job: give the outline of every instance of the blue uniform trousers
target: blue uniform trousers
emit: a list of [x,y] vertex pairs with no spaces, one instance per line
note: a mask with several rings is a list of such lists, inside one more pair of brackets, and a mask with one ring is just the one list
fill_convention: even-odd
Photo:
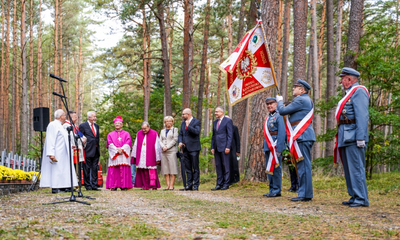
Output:
[[369,206],[368,194],[366,182],[365,167],[365,148],[358,148],[356,144],[345,147],[341,147],[339,148],[344,170],[347,188],[348,192],[351,197],[349,201],[351,203],[356,203],[364,205]]
[[135,164],[131,164],[131,170],[132,182],[134,186],[136,175],[136,165]]
[[298,193],[298,197],[307,198],[313,198],[312,176],[311,163],[311,157],[310,153],[314,142],[310,141],[306,141],[304,142],[299,142],[298,144],[302,154],[304,158],[303,160],[297,163],[298,178],[299,184]]
[[[269,183],[269,193],[272,194],[281,194],[282,184],[282,154],[278,159],[279,163],[279,167],[275,167],[273,173],[273,175],[267,174],[268,179]],[[266,166],[267,166],[269,158],[269,155],[272,153],[269,151],[265,151],[265,158]]]

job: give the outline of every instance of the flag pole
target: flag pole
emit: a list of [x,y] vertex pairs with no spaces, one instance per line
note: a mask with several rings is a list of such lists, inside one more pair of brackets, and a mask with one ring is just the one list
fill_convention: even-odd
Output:
[[[271,65],[271,69],[275,84],[278,96],[279,94],[280,96],[280,92],[278,84],[276,80],[275,72],[274,70],[273,63],[271,60],[271,56],[267,42],[267,41],[264,29],[262,24],[260,24],[264,39],[264,43],[268,54],[268,58]],[[262,22],[261,16],[261,12],[259,3],[256,0],[255,5],[256,3],[257,13],[257,20]]]

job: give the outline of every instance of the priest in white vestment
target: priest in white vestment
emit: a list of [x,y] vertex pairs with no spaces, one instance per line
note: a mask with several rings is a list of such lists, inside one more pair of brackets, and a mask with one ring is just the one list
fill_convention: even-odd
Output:
[[63,125],[66,119],[65,112],[61,109],[57,109],[54,114],[55,120],[49,123],[46,132],[46,136],[41,167],[41,174],[40,187],[48,187],[52,188],[52,193],[64,192],[66,188],[71,188],[71,167],[72,169],[72,174],[73,186],[77,186],[77,179],[74,166],[71,160],[69,153],[70,153],[68,139],[68,134]]
[[137,188],[141,188],[145,190],[156,189],[161,187],[157,173],[157,165],[161,163],[161,147],[159,143],[159,139],[158,134],[155,130],[150,129],[150,126],[148,122],[143,122],[141,126],[142,130],[138,131],[132,151],[131,157],[134,159],[134,163],[136,166],[136,177],[134,187]]

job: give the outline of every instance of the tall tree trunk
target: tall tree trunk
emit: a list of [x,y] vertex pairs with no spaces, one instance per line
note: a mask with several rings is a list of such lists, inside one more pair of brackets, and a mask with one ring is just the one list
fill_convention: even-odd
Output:
[[[318,56],[317,33],[317,0],[311,0],[311,32],[310,51],[312,52],[311,57],[312,70],[313,88],[312,87],[313,93],[313,100],[315,105],[318,102],[320,94],[319,74]],[[316,136],[320,135],[322,132],[322,123],[320,114],[316,113],[313,118],[313,126]],[[315,142],[313,149],[313,159],[322,157],[322,151],[320,142]]]
[[356,69],[357,67],[356,60],[358,56],[359,48],[359,42],[361,37],[363,20],[364,0],[351,0],[351,7],[350,12],[347,42],[347,46],[346,53],[344,57],[344,67],[350,67]]
[[162,50],[163,67],[164,79],[164,91],[165,111],[165,115],[170,116],[172,115],[171,96],[171,90],[170,69],[169,71],[170,64],[170,60],[168,54],[168,42],[166,30],[165,26],[164,11],[164,7],[163,1],[159,1],[157,8],[158,12],[157,13],[157,17],[159,21]]
[[18,49],[17,42],[17,0],[14,0],[13,5],[14,10],[13,19],[13,58],[12,79],[12,97],[13,99],[12,104],[11,119],[13,119],[12,124],[12,134],[11,132],[12,143],[11,150],[15,152],[16,151],[17,129],[17,122],[15,121],[16,117],[19,113],[19,109],[16,103],[19,96],[17,96],[17,87],[20,87],[16,84],[17,82],[17,57],[18,59],[17,50]]
[[[268,90],[254,96],[252,100],[251,109],[251,120],[250,133],[249,135],[250,141],[248,149],[248,161],[246,167],[245,178],[252,181],[266,181],[265,164],[263,146],[264,137],[263,130],[264,120],[268,113],[264,101],[267,96],[271,96],[273,90]],[[262,0],[262,14],[263,26],[266,34],[266,40],[268,44],[271,56],[270,57],[271,61],[275,60],[276,45],[279,13],[279,6],[278,1],[270,0]]]
[[[337,17],[336,38],[335,57],[335,72],[338,72],[339,70],[340,61],[341,55],[341,50],[342,30],[342,25],[343,5],[343,0],[338,0],[338,10]],[[338,86],[338,81],[334,81],[334,89],[336,90]]]
[[38,23],[38,37],[37,64],[37,106],[40,107],[41,107],[43,103],[42,100],[42,51],[41,32],[41,20],[42,4],[42,0],[40,0],[39,3],[39,7],[38,18],[39,16]]
[[[30,37],[29,46],[30,50],[29,63],[29,92],[30,96],[29,107],[28,115],[29,119],[33,119],[33,109],[35,106],[35,102],[34,104],[35,98],[35,93],[34,95],[35,90],[34,79],[34,58],[33,53],[34,55],[33,46],[33,37],[34,39],[33,32],[33,0],[30,0]],[[30,143],[34,141],[33,137],[35,133],[33,128],[33,124],[29,124],[30,136]]]
[[245,19],[245,12],[246,0],[242,0],[239,2],[241,2],[239,14],[239,23],[237,37],[237,43],[238,45],[244,35],[244,31],[245,25],[244,27]]
[[283,5],[284,1],[283,0],[279,0],[279,8],[278,27],[277,45],[276,58],[276,63],[274,66],[275,73],[277,82],[279,84],[279,88],[281,87],[281,83],[280,79],[282,74],[281,75],[282,67],[282,62],[283,34],[283,15],[284,9]]
[[[63,72],[63,25],[62,8],[63,0],[59,0],[59,8],[58,12],[59,18],[59,38],[58,57],[58,62],[59,60],[58,67],[59,71],[57,76],[64,77]],[[58,108],[61,109],[63,108],[62,100],[61,102],[59,98],[58,104]],[[61,85],[59,88],[61,93],[63,95]]]
[[[321,67],[319,70],[319,74],[318,79],[322,79],[322,65],[323,57],[324,53],[323,51],[325,27],[326,13],[326,0],[322,0],[322,6],[323,6],[321,19],[320,20],[319,34],[318,41],[318,66],[321,66]],[[320,96],[318,97],[321,97],[321,93],[320,91]]]
[[210,0],[207,0],[207,3],[205,11],[206,11],[205,15],[204,32],[203,46],[202,57],[200,72],[200,78],[199,85],[198,98],[197,113],[196,117],[201,121],[202,121],[203,101],[204,86],[205,78],[205,74],[207,62],[208,41],[209,29],[210,7]]
[[[326,93],[325,97],[327,102],[335,95],[335,91],[334,86],[335,79],[334,44],[334,40],[333,5],[333,0],[326,0],[326,4],[327,28],[327,74]],[[331,130],[335,128],[335,109],[331,109],[327,110],[327,119],[326,117],[327,125],[327,131]],[[334,143],[333,139],[326,141],[326,146],[325,157],[333,156],[334,148]]]
[[[58,61],[59,54],[59,43],[58,39],[59,35],[58,31],[59,29],[59,12],[58,14],[59,6],[59,0],[54,0],[55,4],[54,25],[54,74],[58,76],[59,76],[59,66],[58,68],[59,60]],[[54,85],[53,90],[61,94],[63,94],[59,92],[58,83],[58,81],[54,80]],[[57,97],[54,97],[53,105],[56,109],[58,107],[58,103],[59,101]]]
[[6,32],[5,55],[5,71],[3,87],[4,87],[3,94],[4,94],[3,98],[4,114],[4,138],[1,140],[5,143],[4,148],[10,148],[11,144],[9,142],[10,134],[10,130],[9,101],[9,92],[10,76],[9,72],[10,68],[10,35],[11,21],[10,17],[11,13],[11,1],[8,1],[7,4],[6,24],[7,29]]
[[291,0],[285,0],[284,15],[284,20],[283,41],[283,45],[282,60],[281,83],[280,88],[284,101],[288,100],[287,78],[288,66],[289,44],[290,34],[291,2]]
[[82,77],[81,79],[82,73],[82,50],[83,32],[81,28],[80,33],[79,46],[78,65],[78,69],[77,86],[78,100],[76,104],[77,105],[76,110],[79,114],[79,122],[82,122],[82,114],[83,116],[82,109],[83,92],[82,87]]
[[[222,71],[219,71],[218,78],[217,89],[217,93],[216,106],[220,106],[221,90],[222,75]],[[221,64],[224,61],[223,56],[223,44],[224,38],[225,37],[221,36],[220,52],[220,56],[219,58]],[[235,115],[237,114],[232,114]]]
[[21,81],[22,85],[22,118],[21,120],[23,124],[21,126],[21,154],[28,154],[28,144],[29,140],[28,135],[29,126],[28,122],[28,92],[27,85],[28,85],[26,60],[26,25],[25,20],[26,22],[25,14],[26,16],[26,9],[25,11],[26,4],[25,0],[21,1],[21,57],[22,77]]
[[193,64],[193,9],[194,7],[193,0],[184,0],[184,38],[183,61],[183,89],[182,108],[190,108],[191,72]]
[[[5,96],[4,94],[5,74],[5,51],[1,51],[1,61],[0,82],[0,138],[4,140],[4,130],[5,132],[4,125],[4,100]],[[1,43],[2,41],[1,48],[2,50],[5,49],[5,20],[6,11],[5,2],[6,1],[2,0],[2,4],[1,8],[2,12],[2,34]],[[0,140],[0,149],[4,149],[4,142]]]
[[170,12],[170,8],[168,6],[167,9],[167,34],[169,41],[169,59],[170,57],[169,66],[170,76],[172,76],[172,54],[173,39],[174,26],[175,22],[173,19],[171,22],[170,18],[171,16]]
[[306,44],[307,22],[307,17],[306,0],[293,0],[294,33],[293,62],[293,83],[299,79],[305,80],[306,74]]
[[146,35],[147,37],[146,17],[145,6],[143,6],[142,13],[143,21],[142,25],[143,33],[143,41],[142,45],[143,53],[143,82],[144,102],[144,115],[143,117],[144,121],[148,121],[149,107],[147,104],[149,102],[148,100],[150,97],[150,95],[146,93],[148,93],[147,88],[150,86],[147,72],[148,70],[148,64],[149,60],[147,57],[147,50],[148,52],[147,45],[147,40]]
[[[227,19],[228,21],[228,56],[230,56],[231,55],[233,51],[232,46],[233,42],[233,38],[232,13],[232,0],[229,0],[228,10],[229,12]],[[232,111],[233,113],[232,107],[229,103],[228,108],[228,115],[231,116],[232,116]],[[225,97],[225,92],[224,95]],[[228,100],[229,102],[229,99]]]

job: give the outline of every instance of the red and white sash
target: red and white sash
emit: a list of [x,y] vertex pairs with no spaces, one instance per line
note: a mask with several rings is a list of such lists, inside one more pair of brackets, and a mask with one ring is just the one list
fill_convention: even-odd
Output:
[[[339,122],[340,116],[343,109],[346,103],[356,90],[360,88],[364,89],[369,97],[370,96],[368,90],[365,86],[359,85],[352,87],[352,88],[338,103],[335,114],[335,116],[338,124]],[[334,151],[334,164],[337,165],[338,163],[338,156],[340,155],[338,145],[338,131],[335,136],[336,140]]]
[[302,155],[301,151],[296,140],[308,127],[311,123],[313,118],[314,111],[313,107],[310,112],[305,116],[295,128],[296,129],[292,129],[292,127],[289,121],[289,118],[285,116],[284,118],[285,120],[285,125],[288,139],[288,143],[290,150],[291,154],[297,162],[298,162],[304,159]]
[[264,128],[264,135],[269,149],[271,153],[269,156],[268,162],[266,168],[267,173],[271,175],[273,175],[274,168],[279,166],[278,158],[276,154],[276,146],[277,142],[272,140],[274,139],[272,137],[270,134],[268,126],[268,116],[267,116],[265,121]]

